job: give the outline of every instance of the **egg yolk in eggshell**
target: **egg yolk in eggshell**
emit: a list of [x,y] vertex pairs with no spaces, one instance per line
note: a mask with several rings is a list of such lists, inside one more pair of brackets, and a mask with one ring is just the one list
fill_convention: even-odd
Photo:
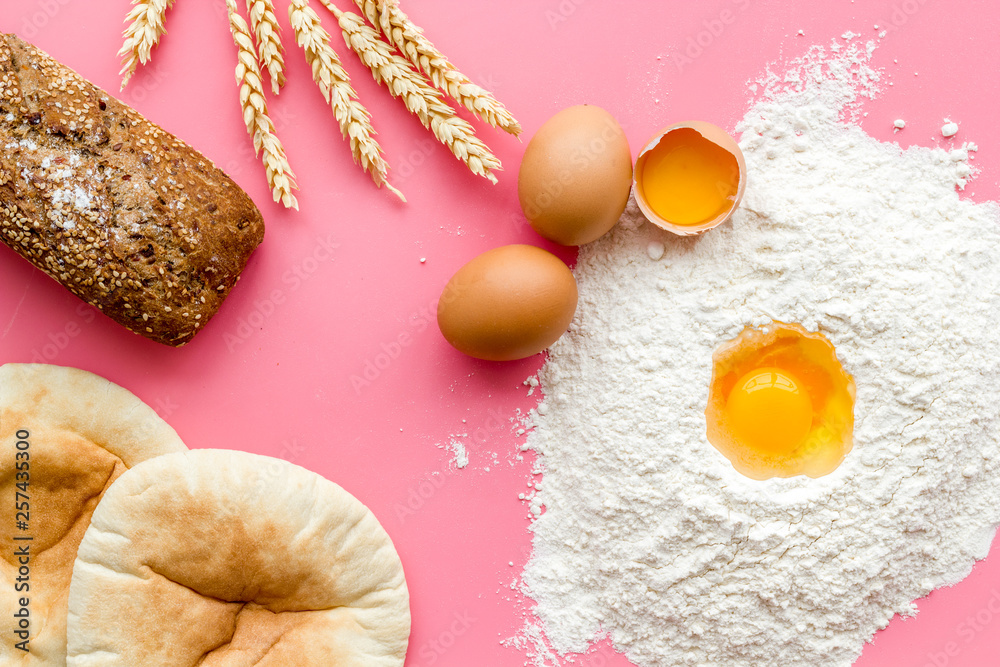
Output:
[[837,468],[853,447],[854,380],[841,367],[832,344],[821,334],[808,332],[799,325],[776,322],[761,329],[748,328],[734,340],[721,346],[713,357],[713,375],[706,412],[708,441],[730,460],[736,470],[750,478],[760,480],[804,474],[814,478],[828,474]]
[[666,133],[657,144],[643,154],[637,164],[638,178],[641,194],[655,213],[667,222],[683,226],[699,225],[718,217],[734,207],[739,187],[740,170],[737,158],[732,152],[705,137],[696,128],[680,127]]

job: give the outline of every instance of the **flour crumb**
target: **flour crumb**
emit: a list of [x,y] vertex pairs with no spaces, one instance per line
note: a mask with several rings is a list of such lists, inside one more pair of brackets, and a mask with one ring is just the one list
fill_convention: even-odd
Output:
[[453,455],[452,462],[457,469],[464,469],[469,464],[469,456],[466,446],[460,441],[454,438],[449,444],[449,448]]
[[907,126],[905,120],[901,119],[896,119],[894,123],[895,132],[903,129]]
[[958,124],[947,119],[945,119],[945,124],[941,128],[941,135],[947,138],[954,136],[959,130]]

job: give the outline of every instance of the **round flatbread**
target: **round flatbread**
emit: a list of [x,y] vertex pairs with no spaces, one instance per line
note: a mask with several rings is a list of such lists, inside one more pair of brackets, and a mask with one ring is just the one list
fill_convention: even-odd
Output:
[[0,565],[0,614],[4,635],[0,645],[0,665],[65,665],[67,600],[76,552],[96,506],[109,486],[129,467],[158,455],[187,450],[175,431],[134,394],[100,377],[78,369],[32,364],[7,364],[0,367],[0,532],[5,538]]
[[95,513],[77,554],[69,600],[68,663],[71,667],[156,665],[160,667],[311,667],[400,667],[404,661],[410,629],[409,597],[402,566],[391,540],[372,512],[342,488],[312,472],[282,460],[237,451],[197,450],[159,457],[129,470],[109,489]]

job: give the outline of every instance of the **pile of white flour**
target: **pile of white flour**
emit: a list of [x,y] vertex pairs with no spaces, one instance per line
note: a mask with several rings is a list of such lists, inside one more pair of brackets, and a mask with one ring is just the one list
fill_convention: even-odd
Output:
[[[571,332],[555,345],[540,376],[544,395],[527,444],[538,452],[544,478],[534,503],[545,511],[534,523],[534,554],[524,573],[525,589],[538,606],[520,640],[534,644],[535,665],[555,664],[605,635],[638,666],[848,666],[868,639],[897,613],[913,614],[912,601],[968,575],[975,559],[984,558],[1000,518],[1000,325],[1000,208],[960,199],[956,190],[970,175],[968,145],[903,149],[876,141],[856,125],[856,101],[878,86],[868,47],[814,48],[781,76],[769,75],[739,128],[750,178],[742,209],[732,221],[694,240],[673,237],[646,223],[633,203],[612,235],[581,249],[576,275],[581,293]],[[857,386],[855,446],[842,466],[828,477],[754,481],[741,476],[706,440],[705,412],[713,350],[748,326],[774,320],[799,324],[827,335]]]

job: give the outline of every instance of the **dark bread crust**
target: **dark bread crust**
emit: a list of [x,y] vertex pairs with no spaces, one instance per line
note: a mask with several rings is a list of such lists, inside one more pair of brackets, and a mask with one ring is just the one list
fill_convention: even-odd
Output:
[[186,344],[212,318],[264,236],[264,222],[252,199],[208,159],[38,49],[11,35],[0,34],[0,239],[27,260],[120,324],[154,341],[175,346]]

